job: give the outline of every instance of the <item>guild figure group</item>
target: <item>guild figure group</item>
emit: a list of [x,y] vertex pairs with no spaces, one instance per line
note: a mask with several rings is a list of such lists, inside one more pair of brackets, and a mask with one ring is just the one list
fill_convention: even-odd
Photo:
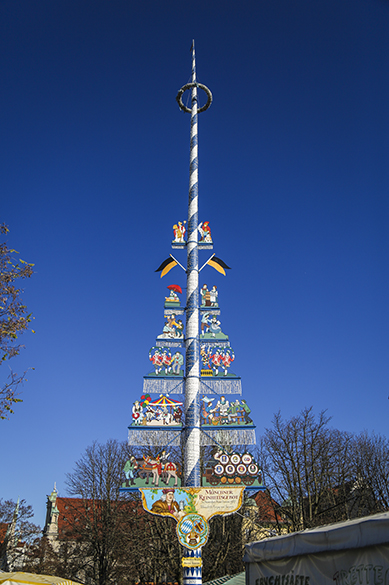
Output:
[[221,327],[221,322],[217,319],[216,315],[212,315],[209,313],[204,313],[201,317],[201,330],[200,337],[204,337],[208,336],[212,338],[216,338],[216,336],[228,339],[226,335],[223,334]]
[[170,479],[174,478],[174,486],[177,486],[180,473],[179,466],[170,460],[170,454],[163,450],[161,454],[154,457],[142,455],[142,459],[137,459],[132,454],[125,464],[123,471],[129,486],[134,486],[138,478],[145,481],[147,485],[149,482],[149,477],[152,477],[152,485],[157,487],[160,480],[167,485],[169,485]]
[[200,291],[201,299],[201,307],[219,307],[218,300],[218,293],[216,285],[213,286],[211,290],[209,290],[207,284],[204,284]]
[[155,373],[157,375],[163,374],[168,375],[180,375],[182,367],[184,363],[184,358],[182,354],[177,351],[172,355],[172,354],[169,348],[159,347],[152,347],[149,353],[149,359],[152,363],[154,367]]
[[183,412],[181,408],[182,403],[170,404],[169,405],[153,404],[149,402],[145,404],[137,400],[134,403],[132,409],[132,426],[150,426],[181,425]]
[[212,243],[212,239],[210,226],[209,225],[209,221],[205,221],[207,222],[201,222],[198,227],[198,230],[200,234],[200,239],[199,241],[203,243]]
[[176,321],[176,315],[174,312],[173,314],[165,316],[167,320],[164,325],[162,334],[158,336],[158,339],[174,338],[178,338],[183,339],[183,332],[184,326],[182,320],[180,319]]
[[179,306],[180,302],[179,296],[178,295],[174,290],[170,290],[169,296],[165,297],[165,303],[169,304],[173,303]]
[[214,403],[215,398],[202,397],[202,409],[201,411],[203,424],[219,425],[228,424],[246,424],[244,425],[252,424],[253,422],[249,415],[251,410],[244,399],[240,400],[237,399],[230,402],[222,395],[214,406]]
[[173,243],[184,243],[185,239],[186,227],[185,228],[186,221],[182,222],[178,222],[178,224],[174,224],[173,226],[173,230],[174,236]]
[[208,370],[212,370],[214,376],[219,376],[219,370],[222,375],[227,376],[230,367],[235,358],[234,350],[230,347],[223,347],[217,346],[213,347],[210,345],[201,347],[200,352],[204,368]]

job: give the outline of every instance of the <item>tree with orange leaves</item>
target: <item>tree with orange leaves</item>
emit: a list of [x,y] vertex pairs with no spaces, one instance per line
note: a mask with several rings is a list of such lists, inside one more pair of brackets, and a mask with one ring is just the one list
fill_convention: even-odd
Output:
[[[8,248],[7,242],[2,242],[0,246],[0,363],[6,362],[13,357],[17,356],[23,346],[18,341],[18,337],[27,330],[31,321],[31,314],[28,313],[27,308],[20,297],[22,291],[15,283],[20,279],[30,278],[33,273],[33,264],[28,263],[21,259],[15,260],[16,250]],[[25,373],[19,375],[11,370],[7,380],[0,386],[0,419],[6,419],[13,411],[13,405],[21,400],[18,396],[17,389],[25,379]],[[9,230],[5,224],[0,224],[0,234],[7,234]]]

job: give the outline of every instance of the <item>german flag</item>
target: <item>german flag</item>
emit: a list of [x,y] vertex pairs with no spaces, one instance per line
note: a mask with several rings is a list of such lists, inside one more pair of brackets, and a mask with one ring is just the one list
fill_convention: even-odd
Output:
[[162,263],[159,267],[155,272],[161,272],[161,278],[165,275],[173,268],[177,265],[177,263],[171,256],[164,261]]
[[226,275],[225,269],[231,269],[224,261],[214,255],[208,260],[207,264],[211,266],[224,275]]

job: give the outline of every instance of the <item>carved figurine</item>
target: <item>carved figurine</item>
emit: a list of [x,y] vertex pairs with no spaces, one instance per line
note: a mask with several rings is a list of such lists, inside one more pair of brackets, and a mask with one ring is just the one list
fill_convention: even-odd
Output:
[[176,224],[173,225],[174,240],[172,241],[175,243],[185,243],[185,239],[186,227],[185,228],[186,221],[182,222],[178,222],[178,225]]
[[182,294],[182,290],[180,286],[175,284],[172,284],[167,287],[170,291],[170,292],[169,296],[165,297],[165,308],[169,308],[174,307],[179,308],[180,306],[180,300],[178,294]]
[[205,243],[212,243],[212,239],[210,226],[208,221],[205,222],[201,223],[200,223],[198,227],[199,232],[201,237],[199,241]]

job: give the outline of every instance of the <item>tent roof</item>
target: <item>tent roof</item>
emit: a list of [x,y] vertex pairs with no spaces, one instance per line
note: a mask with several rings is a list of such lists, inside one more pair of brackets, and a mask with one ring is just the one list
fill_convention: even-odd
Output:
[[161,397],[153,401],[148,402],[150,405],[154,406],[158,405],[163,407],[168,406],[182,405],[184,403],[182,402],[178,401],[168,398],[170,397],[165,396],[161,396]]
[[206,583],[203,585],[245,585],[245,572],[242,572],[237,574],[233,576],[227,575],[225,576]]
[[76,585],[76,583],[70,580],[55,576],[43,575],[21,572],[0,572],[0,585],[20,585],[18,584],[27,585]]
[[268,538],[261,541],[250,543],[245,546],[244,562],[256,562],[267,561],[296,556],[338,550],[353,549],[380,544],[389,543],[389,512],[386,512],[353,520],[333,524],[277,537]]

